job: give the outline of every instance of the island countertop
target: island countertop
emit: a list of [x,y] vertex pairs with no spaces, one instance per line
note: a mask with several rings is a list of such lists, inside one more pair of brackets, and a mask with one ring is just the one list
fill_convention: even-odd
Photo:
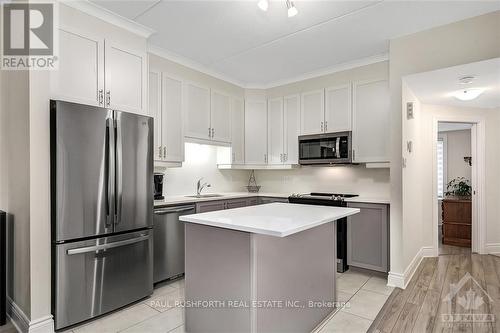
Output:
[[327,223],[361,212],[356,208],[333,207],[283,203],[271,203],[269,204],[259,205],[204,213],[180,216],[181,221],[245,232],[280,237],[284,237]]

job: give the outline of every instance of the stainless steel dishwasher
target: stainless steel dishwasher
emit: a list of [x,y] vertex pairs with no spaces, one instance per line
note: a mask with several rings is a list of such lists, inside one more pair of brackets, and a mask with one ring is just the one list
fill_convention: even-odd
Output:
[[154,209],[154,260],[153,279],[154,283],[174,277],[184,273],[184,267],[185,251],[184,247],[185,241],[184,236],[185,234],[184,223],[179,220],[179,216],[191,214],[195,214],[195,206],[191,205],[187,206],[181,206],[160,208]]

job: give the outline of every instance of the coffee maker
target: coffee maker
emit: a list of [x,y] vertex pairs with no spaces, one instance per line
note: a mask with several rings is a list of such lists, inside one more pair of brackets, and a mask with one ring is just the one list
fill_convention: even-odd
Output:
[[163,192],[163,187],[164,175],[163,173],[155,172],[154,175],[154,200],[162,200],[164,199]]

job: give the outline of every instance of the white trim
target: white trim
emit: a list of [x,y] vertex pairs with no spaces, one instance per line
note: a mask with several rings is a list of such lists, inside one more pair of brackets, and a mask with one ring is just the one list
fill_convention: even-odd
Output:
[[244,88],[251,89],[268,89],[293,83],[305,80],[327,75],[351,69],[364,66],[389,60],[389,53],[383,53],[358,59],[338,64],[303,74],[287,79],[272,81],[265,84],[252,84],[248,83]]
[[213,77],[215,78],[237,86],[241,88],[245,88],[245,84],[243,82],[235,80],[223,74],[216,71],[212,70],[206,66],[199,63],[188,58],[166,50],[160,47],[152,45],[148,43],[147,51],[152,54],[166,59],[191,69]]
[[304,80],[331,74],[338,72],[389,60],[389,54],[385,53],[338,64],[333,66],[300,75],[292,78],[266,83],[256,83],[252,84],[237,80],[219,72],[213,70],[208,67],[188,58],[154,45],[148,44],[148,52],[155,55],[177,63],[184,66],[202,73],[216,78],[246,89],[268,89]]
[[388,277],[388,281],[387,285],[393,287],[397,287],[403,289],[405,289],[423,260],[423,258],[428,257],[437,257],[437,251],[434,251],[434,247],[422,247],[417,253],[402,274],[395,272],[389,272]]
[[54,332],[54,323],[53,316],[50,315],[30,321],[29,328],[29,333],[47,333]]
[[135,34],[145,38],[149,38],[156,31],[150,28],[140,24],[134,21],[117,14],[109,10],[87,0],[72,1],[68,1],[60,0],[60,3],[76,9],[81,11],[87,14],[119,27],[127,30]]
[[[485,121],[484,117],[478,116],[447,116],[437,115],[433,117],[433,125],[432,142],[436,142],[438,137],[438,122],[453,122],[470,123],[474,124],[471,133],[471,137],[475,144],[472,148],[473,163],[472,172],[472,182],[473,190],[477,192],[472,197],[473,214],[472,219],[472,251],[481,254],[486,254],[485,244],[486,242],[486,205],[484,192],[485,184]],[[433,220],[432,218],[433,242],[434,250],[437,254],[439,241],[438,238],[438,226],[439,220],[438,213],[439,209],[438,205],[437,188],[437,157],[436,147],[433,143],[432,150],[432,168],[433,172],[432,179]],[[473,139],[474,132],[476,134]]]
[[485,246],[485,253],[490,254],[494,254],[496,255],[500,254],[500,243],[487,243]]

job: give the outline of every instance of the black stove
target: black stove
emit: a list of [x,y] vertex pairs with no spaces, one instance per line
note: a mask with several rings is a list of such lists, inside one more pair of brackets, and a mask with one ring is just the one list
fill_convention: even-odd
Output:
[[[347,203],[345,199],[356,197],[359,195],[351,194],[328,193],[318,192],[314,192],[307,194],[293,194],[287,198],[289,203],[317,205],[343,207],[347,207]],[[337,272],[345,272],[349,267],[347,263],[347,217],[336,221],[337,227]]]

